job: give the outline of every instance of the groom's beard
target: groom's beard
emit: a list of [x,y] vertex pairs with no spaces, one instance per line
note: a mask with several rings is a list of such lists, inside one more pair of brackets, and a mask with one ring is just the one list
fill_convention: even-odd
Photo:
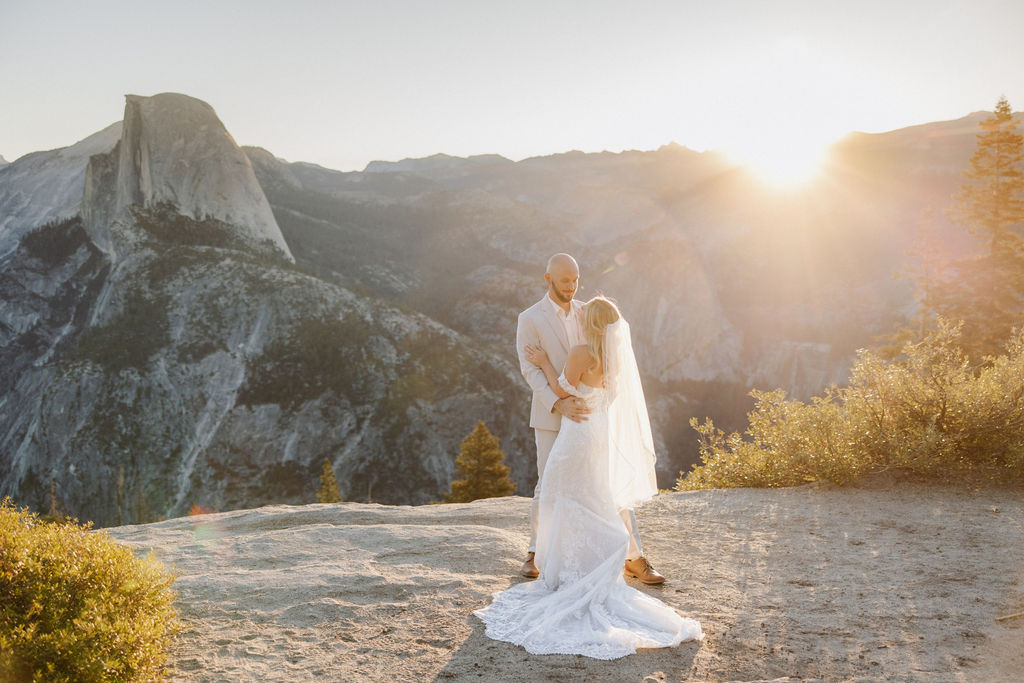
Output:
[[560,303],[567,304],[573,300],[575,292],[571,293],[567,296],[563,295],[562,293],[557,290],[553,290],[554,296]]

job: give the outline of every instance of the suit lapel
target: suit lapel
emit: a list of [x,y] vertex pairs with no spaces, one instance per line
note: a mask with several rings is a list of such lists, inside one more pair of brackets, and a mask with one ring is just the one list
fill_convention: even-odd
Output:
[[542,299],[540,303],[542,312],[545,319],[551,328],[553,333],[562,346],[566,354],[568,354],[569,348],[569,344],[565,329],[561,320],[555,312],[549,302]]

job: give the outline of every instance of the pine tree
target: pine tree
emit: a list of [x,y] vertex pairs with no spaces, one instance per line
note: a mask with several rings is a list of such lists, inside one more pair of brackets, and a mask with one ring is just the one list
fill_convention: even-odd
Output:
[[1005,97],[1000,97],[992,116],[981,122],[982,133],[977,134],[977,147],[964,174],[967,180],[954,196],[955,205],[949,212],[950,217],[964,226],[979,242],[979,253],[953,261],[944,286],[937,289],[921,303],[947,319],[964,321],[962,344],[975,357],[998,352],[1009,337],[1013,327],[1018,324],[1024,307],[1024,242],[1020,232],[1024,225],[1024,138],[1017,131],[1018,124]]
[[493,435],[482,421],[478,421],[476,427],[461,443],[460,455],[456,459],[456,475],[462,478],[451,482],[449,493],[445,494],[444,501],[450,503],[468,502],[479,499],[512,495],[517,485],[508,478],[510,468],[503,464],[504,454],[500,447],[498,439]]
[[325,458],[320,479],[321,486],[316,495],[318,503],[335,503],[342,502],[338,486],[333,468],[329,459]]

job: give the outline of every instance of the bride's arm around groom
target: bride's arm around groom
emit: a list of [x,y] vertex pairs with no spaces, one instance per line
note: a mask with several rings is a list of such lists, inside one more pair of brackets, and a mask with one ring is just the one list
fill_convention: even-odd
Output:
[[561,398],[553,391],[543,370],[528,359],[527,346],[540,347],[546,352],[552,366],[559,372],[564,366],[567,356],[567,345],[556,335],[555,329],[545,317],[552,314],[547,310],[543,299],[519,314],[516,335],[516,349],[521,372],[532,391],[530,428],[556,431],[560,429],[562,416],[577,420],[586,414],[585,407],[576,405],[571,397]]

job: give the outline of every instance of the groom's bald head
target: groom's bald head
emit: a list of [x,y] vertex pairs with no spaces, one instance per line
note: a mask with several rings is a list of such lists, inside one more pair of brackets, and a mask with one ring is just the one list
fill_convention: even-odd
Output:
[[545,274],[550,274],[555,270],[569,269],[575,271],[578,276],[579,272],[578,264],[572,256],[566,253],[557,253],[550,257],[547,263]]
[[579,269],[577,262],[571,255],[564,253],[559,253],[552,256],[548,261],[545,276],[545,280],[549,287],[549,292],[553,299],[565,305],[569,304],[573,298],[578,287]]

